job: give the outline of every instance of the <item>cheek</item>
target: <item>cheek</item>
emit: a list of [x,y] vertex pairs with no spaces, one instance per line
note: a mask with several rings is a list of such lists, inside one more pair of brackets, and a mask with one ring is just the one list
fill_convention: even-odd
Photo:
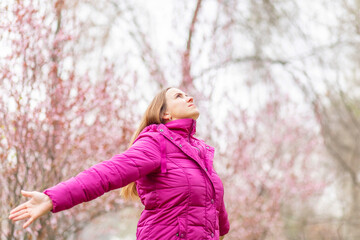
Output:
[[173,114],[185,112],[183,111],[187,109],[184,109],[184,107],[185,105],[183,103],[179,102],[175,102],[171,104],[171,111]]
[[181,112],[181,105],[179,103],[175,103],[173,106],[173,111],[176,113]]

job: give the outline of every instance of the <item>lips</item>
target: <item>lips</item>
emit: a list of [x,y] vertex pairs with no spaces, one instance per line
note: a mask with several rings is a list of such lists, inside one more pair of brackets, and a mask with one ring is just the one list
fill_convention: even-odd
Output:
[[188,107],[195,106],[194,104],[190,104],[189,106],[188,104]]

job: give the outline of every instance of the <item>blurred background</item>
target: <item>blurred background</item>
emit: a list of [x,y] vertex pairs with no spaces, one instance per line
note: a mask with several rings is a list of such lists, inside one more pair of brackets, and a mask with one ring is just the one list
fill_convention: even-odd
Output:
[[12,208],[25,200],[20,194],[20,189],[41,191],[125,150],[147,106],[158,91],[167,86],[177,87],[193,96],[201,114],[197,122],[197,136],[216,148],[214,166],[225,186],[225,199],[231,225],[231,230],[224,239],[251,240],[360,239],[360,88],[360,0],[354,0],[241,0],[195,0],[191,1],[151,0],[122,1],[108,0],[99,1],[91,0],[1,0],[0,6],[0,239],[103,239],[116,240],[135,239],[136,225],[143,206],[138,202],[127,202],[120,198],[120,190],[112,191],[91,202],[82,204],[63,212],[44,216],[27,229],[22,230],[22,223],[13,224],[7,217]]

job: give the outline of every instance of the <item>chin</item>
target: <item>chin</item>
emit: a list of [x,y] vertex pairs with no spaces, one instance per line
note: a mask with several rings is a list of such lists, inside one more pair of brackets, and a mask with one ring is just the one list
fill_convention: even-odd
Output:
[[196,115],[191,116],[192,119],[197,120],[200,114],[196,114]]

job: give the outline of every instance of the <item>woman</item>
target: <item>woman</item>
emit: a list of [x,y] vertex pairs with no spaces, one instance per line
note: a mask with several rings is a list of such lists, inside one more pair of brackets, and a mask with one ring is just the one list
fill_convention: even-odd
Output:
[[97,164],[68,180],[46,190],[42,193],[22,191],[22,195],[31,199],[15,208],[10,213],[9,218],[15,221],[28,219],[23,226],[25,228],[38,218],[50,211],[54,213],[70,208],[80,203],[92,200],[113,189],[122,188],[122,195],[126,198],[139,196],[145,208],[141,214],[137,227],[137,239],[222,239],[229,230],[229,222],[223,199],[224,192],[222,182],[214,170],[213,165],[214,148],[193,136],[196,131],[196,120],[199,116],[199,112],[193,101],[193,98],[176,88],[168,88],[161,91],[153,100],[147,109],[140,125],[134,135],[129,148],[124,153],[115,155],[110,159]]

